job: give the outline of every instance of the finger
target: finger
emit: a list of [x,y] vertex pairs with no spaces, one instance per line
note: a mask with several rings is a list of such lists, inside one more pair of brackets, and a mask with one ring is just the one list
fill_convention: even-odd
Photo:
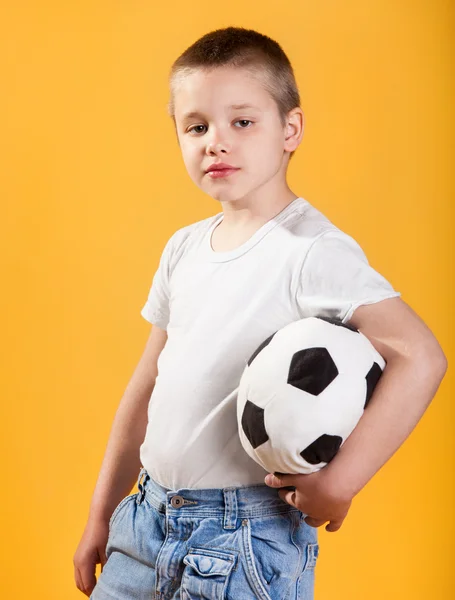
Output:
[[279,497],[286,502],[291,505],[297,508],[296,503],[296,492],[292,490],[280,489],[278,492]]
[[107,561],[107,557],[106,554],[105,549],[102,549],[100,552],[101,568],[103,568]]
[[268,474],[265,478],[265,483],[271,487],[283,487],[289,485],[293,485],[294,475],[288,474],[275,473],[273,474]]
[[87,568],[85,571],[80,573],[82,582],[84,588],[84,592],[86,595],[90,595],[96,585],[97,581],[96,574],[92,571],[87,571]]
[[74,576],[76,583],[77,588],[81,591],[83,592],[82,582],[80,576],[78,568],[75,565],[74,570]]
[[85,587],[83,583],[81,574],[79,568],[75,567],[75,574],[76,584],[79,590],[85,594],[86,594],[87,596]]
[[326,531],[333,532],[337,531],[340,529],[343,522],[343,520],[338,520],[340,521],[332,521],[325,527]]
[[312,527],[316,528],[322,526],[328,520],[326,519],[318,519],[307,516],[304,520],[306,523]]

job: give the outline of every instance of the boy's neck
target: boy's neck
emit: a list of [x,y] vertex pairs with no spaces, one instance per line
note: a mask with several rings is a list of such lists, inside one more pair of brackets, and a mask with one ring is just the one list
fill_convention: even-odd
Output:
[[253,204],[241,201],[221,202],[224,215],[222,221],[223,228],[238,229],[247,228],[254,224],[260,224],[265,223],[277,215],[292,202],[299,197],[290,190],[281,195],[278,200],[276,196],[269,199],[261,197],[260,201]]

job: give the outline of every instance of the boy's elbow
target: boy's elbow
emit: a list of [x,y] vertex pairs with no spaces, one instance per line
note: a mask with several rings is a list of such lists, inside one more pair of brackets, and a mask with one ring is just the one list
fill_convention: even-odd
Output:
[[441,377],[442,379],[445,375],[448,369],[448,360],[446,356],[442,350],[441,359]]
[[445,376],[448,368],[448,360],[441,346],[436,338],[432,336],[432,343],[427,346],[426,351],[426,360],[430,367],[432,371],[438,373],[441,379]]
[[428,331],[411,347],[406,347],[406,352],[402,352],[402,357],[413,362],[420,373],[427,376],[443,378],[448,368],[448,360],[442,348],[434,334]]

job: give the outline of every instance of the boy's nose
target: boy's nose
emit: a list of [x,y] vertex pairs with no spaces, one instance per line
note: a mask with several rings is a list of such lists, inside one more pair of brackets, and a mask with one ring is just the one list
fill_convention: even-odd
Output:
[[227,143],[219,142],[210,142],[207,147],[207,152],[209,153],[213,152],[217,153],[222,152],[228,152],[229,150],[229,146]]

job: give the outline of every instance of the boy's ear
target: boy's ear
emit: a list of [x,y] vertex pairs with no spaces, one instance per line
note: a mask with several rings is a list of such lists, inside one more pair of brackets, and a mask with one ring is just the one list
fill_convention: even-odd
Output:
[[292,151],[296,149],[300,143],[303,136],[304,126],[304,116],[302,111],[298,106],[288,114],[287,121],[285,140],[289,145],[289,147],[284,148],[289,151]]

